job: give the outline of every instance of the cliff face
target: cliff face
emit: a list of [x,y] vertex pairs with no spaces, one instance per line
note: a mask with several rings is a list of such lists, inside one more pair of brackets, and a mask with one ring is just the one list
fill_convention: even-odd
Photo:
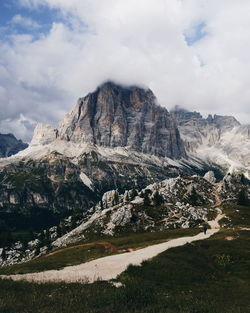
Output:
[[10,134],[0,134],[0,157],[8,157],[19,152],[19,151],[23,150],[28,147],[28,144],[24,143],[20,140],[17,140],[14,135]]
[[57,129],[55,129],[51,126],[44,125],[40,124],[38,124],[35,129],[31,143],[31,145],[45,145],[50,143],[54,141],[57,137]]
[[[0,171],[0,220],[3,227],[0,232],[6,230],[17,231],[32,228],[36,230],[57,224],[61,218],[77,213],[82,214],[98,200],[97,195],[87,186],[83,182],[80,176],[81,172],[80,168],[72,163],[66,158],[59,154],[55,153],[37,161],[29,160],[25,162],[20,162],[16,164],[10,164]],[[0,237],[0,247],[1,245],[1,235]]]
[[208,115],[208,118],[203,118],[198,112],[189,112],[183,109],[176,107],[171,113],[176,120],[180,133],[185,145],[186,150],[189,154],[193,154],[203,159],[213,160],[212,161],[226,168],[235,169],[250,170],[250,125],[242,125],[232,116]]
[[186,157],[185,149],[179,134],[175,121],[166,109],[156,104],[156,99],[151,90],[146,90],[136,87],[125,88],[110,82],[108,82],[99,87],[95,92],[89,94],[85,97],[79,99],[77,105],[64,119],[60,124],[58,130],[58,135],[61,139],[77,143],[84,142],[88,142],[107,147],[122,147],[127,146],[136,151],[153,154],[158,156],[176,158]]

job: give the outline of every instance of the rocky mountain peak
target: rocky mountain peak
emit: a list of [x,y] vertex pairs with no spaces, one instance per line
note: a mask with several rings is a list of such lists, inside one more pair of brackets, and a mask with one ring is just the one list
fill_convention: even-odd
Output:
[[99,86],[95,91],[78,100],[77,104],[70,113],[66,115],[59,125],[58,130],[47,126],[40,126],[36,129],[32,144],[47,144],[54,140],[58,140],[69,141],[73,143],[89,143],[105,147],[127,147],[140,152],[152,154],[163,157],[168,157],[176,159],[187,156],[174,118],[170,115],[166,109],[158,105],[155,95],[150,89],[146,89],[136,86],[125,87],[109,81]]
[[210,125],[218,129],[227,130],[241,125],[240,123],[235,117],[231,116],[213,115],[209,114],[207,118],[204,118],[199,112],[195,111],[189,111],[177,105],[170,112],[174,117],[176,119],[178,124],[183,125],[187,123],[190,124],[191,121],[195,124],[206,126]]
[[198,112],[194,111],[189,111],[177,105],[169,112],[176,118],[176,119],[178,122],[189,121],[191,119],[202,119],[202,115]]
[[230,129],[234,127],[240,126],[241,125],[240,122],[237,121],[235,117],[231,116],[226,116],[216,115],[216,113],[213,117],[210,113],[206,119],[209,124],[213,125],[218,128],[221,129],[225,130]]

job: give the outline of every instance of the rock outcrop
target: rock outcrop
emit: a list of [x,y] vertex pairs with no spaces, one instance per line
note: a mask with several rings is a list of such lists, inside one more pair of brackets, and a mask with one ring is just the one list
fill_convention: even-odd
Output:
[[232,171],[237,170],[244,170],[246,174],[250,171],[250,125],[242,125],[232,116],[209,115],[207,118],[203,118],[199,112],[189,112],[183,109],[176,107],[171,113],[176,120],[181,137],[184,142],[187,153],[194,155],[204,160],[209,160]]
[[23,150],[28,147],[28,144],[22,142],[22,140],[17,140],[15,136],[12,134],[0,134],[0,157],[8,157],[17,153],[22,150]]
[[44,145],[49,144],[55,140],[56,140],[57,136],[58,130],[52,127],[53,126],[38,124],[35,129],[34,132],[34,134],[31,143],[32,146],[39,145]]

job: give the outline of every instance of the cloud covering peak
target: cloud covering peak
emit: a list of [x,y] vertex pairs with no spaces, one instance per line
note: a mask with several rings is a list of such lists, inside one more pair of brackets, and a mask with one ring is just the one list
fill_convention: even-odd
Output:
[[[12,14],[7,22],[0,26],[0,32],[4,34],[0,43],[1,60],[0,65],[0,132],[14,132],[16,136],[29,141],[35,123],[56,124],[73,105],[77,98],[93,90],[104,81],[113,80],[126,85],[136,84],[146,86],[153,90],[161,104],[169,109],[176,105],[206,113],[233,114],[243,122],[250,121],[249,90],[250,79],[248,74],[250,67],[249,55],[250,51],[250,3],[246,0],[199,0],[157,0],[102,0],[19,0],[19,6],[8,8]],[[45,19],[42,14],[52,16],[51,20]]]

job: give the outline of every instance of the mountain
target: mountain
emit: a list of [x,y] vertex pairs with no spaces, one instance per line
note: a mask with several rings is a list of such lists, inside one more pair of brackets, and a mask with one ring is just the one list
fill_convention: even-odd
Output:
[[193,155],[205,161],[212,161],[230,171],[243,171],[248,176],[250,172],[250,125],[242,125],[232,116],[209,115],[207,118],[203,118],[201,114],[197,112],[190,112],[181,108],[177,107],[170,113],[175,117],[181,137],[184,142],[185,148],[189,156]]
[[0,132],[0,158],[8,157],[17,153],[22,150],[26,149],[28,146],[28,144],[22,142],[21,140],[17,140],[15,136],[12,134],[1,134]]
[[[35,130],[30,146],[16,155],[0,160],[0,220],[4,234],[9,231],[16,233],[31,228],[35,231],[58,224],[61,220],[73,215],[78,219],[85,215],[89,208],[100,199],[104,193],[115,188],[122,192],[133,187],[142,188],[151,183],[170,177],[174,177],[183,171],[179,162],[185,161],[187,157],[184,146],[174,119],[165,108],[160,107],[152,91],[137,87],[123,87],[113,83],[107,82],[85,97],[79,99],[78,103],[56,128],[50,126],[38,125]],[[6,235],[2,235],[3,242],[6,242]],[[194,173],[189,168],[185,173]]]
[[58,129],[53,129],[39,125],[31,144],[46,144],[58,139],[74,143],[89,143],[104,147],[127,147],[133,150],[144,153],[148,153],[162,157],[167,157],[175,159],[179,159],[186,156],[184,146],[179,134],[175,121],[171,116],[166,109],[158,105],[155,97],[151,90],[146,90],[135,86],[129,87],[123,87],[108,81],[96,89],[97,90],[83,98],[79,99],[77,104],[71,112],[65,116],[59,125]]
[[[101,201],[104,194],[114,189],[120,196],[127,190],[142,190],[148,186],[172,178],[180,177],[202,176],[207,172],[213,170],[215,177],[207,173],[207,178],[212,179],[212,183],[221,180],[230,167],[213,156],[212,152],[220,150],[224,157],[228,152],[233,161],[233,151],[238,146],[233,144],[230,151],[225,142],[228,133],[243,132],[234,140],[237,144],[247,136],[247,131],[233,117],[209,116],[206,120],[198,112],[189,112],[179,109],[169,113],[166,109],[160,106],[151,90],[134,86],[124,87],[111,82],[107,82],[98,87],[95,91],[79,99],[72,111],[66,115],[56,128],[51,126],[37,125],[33,138],[29,147],[13,156],[0,160],[0,246],[17,240],[20,233],[30,230],[37,232],[49,227],[63,223],[69,218],[74,220],[66,230],[74,228],[75,222],[86,218],[90,210]],[[242,158],[248,156],[248,150],[241,149]],[[248,172],[243,162],[238,168]],[[14,236],[10,241],[9,232]],[[179,200],[172,195],[173,199]]]

